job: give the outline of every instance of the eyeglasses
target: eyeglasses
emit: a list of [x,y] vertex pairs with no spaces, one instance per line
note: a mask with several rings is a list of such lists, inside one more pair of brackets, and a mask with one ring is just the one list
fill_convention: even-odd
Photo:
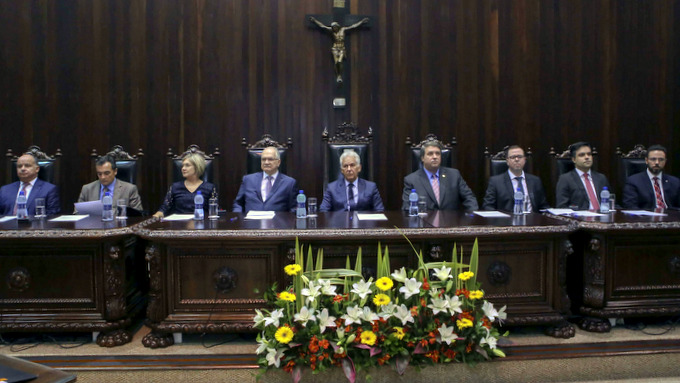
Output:
[[508,159],[513,160],[520,160],[524,158],[526,156],[522,155],[512,155],[514,156],[509,156]]

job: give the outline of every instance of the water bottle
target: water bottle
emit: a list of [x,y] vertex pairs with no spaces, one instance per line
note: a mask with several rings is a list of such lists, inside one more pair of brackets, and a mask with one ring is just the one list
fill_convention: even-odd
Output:
[[106,192],[103,197],[102,200],[102,221],[113,221],[114,216],[113,214],[112,205],[113,201],[110,192]]
[[25,195],[24,191],[20,191],[20,192],[17,198],[17,219],[21,220],[25,220],[28,219],[27,204],[27,199]]
[[520,187],[518,187],[514,195],[514,203],[513,214],[516,215],[523,215],[524,195]]
[[412,189],[410,194],[409,195],[409,216],[418,216],[418,201],[419,197],[416,191],[416,189]]
[[607,187],[605,186],[601,192],[600,195],[600,212],[603,213],[609,213],[610,209],[610,201],[609,203],[610,196],[610,192],[609,192]]
[[306,203],[306,197],[303,190],[299,190],[299,193],[297,197],[297,202],[296,217],[299,218],[306,218],[307,214]]
[[194,220],[200,220],[200,221],[204,220],[204,210],[203,208],[204,198],[202,195],[201,191],[197,191],[194,200],[195,205],[194,214]]

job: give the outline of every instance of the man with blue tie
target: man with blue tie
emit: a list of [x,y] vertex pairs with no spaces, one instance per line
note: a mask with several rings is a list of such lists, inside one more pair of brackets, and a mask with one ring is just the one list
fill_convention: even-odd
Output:
[[635,174],[629,177],[626,181],[623,191],[623,199],[622,204],[624,208],[631,209],[643,209],[652,210],[657,209],[676,208],[680,207],[680,179],[662,172],[666,163],[666,148],[660,145],[653,145],[648,148],[645,160],[647,167],[646,171]]
[[339,161],[340,163],[342,176],[335,181],[330,183],[325,191],[322,203],[319,209],[321,212],[345,210],[350,211],[376,211],[380,212],[384,211],[384,207],[379,192],[375,183],[358,177],[361,170],[361,161],[359,155],[353,150],[345,150],[340,157]]
[[403,210],[409,210],[409,195],[414,188],[418,195],[426,197],[427,210],[458,210],[473,211],[478,209],[478,203],[474,194],[468,186],[457,169],[441,167],[441,151],[443,147],[439,141],[433,140],[424,143],[421,148],[421,160],[423,164],[422,168],[408,175],[404,178],[403,203]]
[[292,211],[296,207],[297,185],[296,180],[283,174],[278,171],[281,162],[278,150],[274,147],[267,147],[262,151],[261,158],[261,164],[262,172],[247,175],[243,177],[241,185],[233,204],[233,211],[247,213],[252,210],[259,211]]
[[31,154],[27,153],[19,157],[16,164],[19,181],[0,187],[0,212],[3,215],[16,215],[16,200],[22,190],[27,199],[27,207],[29,215],[35,215],[35,198],[45,198],[46,214],[51,215],[60,213],[60,203],[58,190],[56,186],[50,183],[38,179],[39,167],[37,159]]
[[141,200],[136,185],[124,181],[117,178],[117,168],[115,158],[109,155],[105,155],[96,160],[95,166],[98,180],[92,182],[83,186],[77,202],[95,201],[101,200],[106,192],[112,192],[113,208],[116,209],[118,200],[125,200],[128,208],[140,213],[143,211]]

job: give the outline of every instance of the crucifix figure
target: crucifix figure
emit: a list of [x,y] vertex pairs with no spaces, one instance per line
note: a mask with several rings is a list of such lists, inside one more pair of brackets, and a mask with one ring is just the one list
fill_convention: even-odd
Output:
[[309,20],[314,23],[319,27],[330,32],[333,39],[333,45],[331,49],[333,55],[335,66],[336,82],[340,85],[343,81],[342,75],[343,69],[342,63],[346,55],[345,36],[346,31],[360,27],[360,26],[369,22],[369,18],[366,17],[351,25],[347,26],[342,26],[337,22],[333,22],[329,25],[325,25],[313,16],[310,16]]

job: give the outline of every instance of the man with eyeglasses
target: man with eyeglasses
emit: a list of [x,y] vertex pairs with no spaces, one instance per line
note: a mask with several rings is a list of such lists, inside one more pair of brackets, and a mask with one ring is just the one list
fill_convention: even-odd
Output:
[[587,142],[578,142],[573,144],[569,147],[571,158],[575,165],[575,169],[561,175],[556,186],[556,208],[570,208],[574,210],[592,210],[599,211],[600,207],[600,194],[604,187],[609,187],[608,181],[605,175],[592,170],[593,163],[592,146]]
[[647,167],[646,171],[635,174],[627,178],[624,188],[622,204],[624,208],[631,209],[643,209],[650,210],[672,208],[676,208],[680,207],[680,180],[676,177],[663,173],[667,158],[666,157],[667,153],[666,148],[660,145],[653,145],[648,148],[645,160]]
[[283,174],[278,171],[281,162],[278,150],[274,147],[267,147],[262,151],[261,158],[261,164],[262,172],[247,175],[243,177],[242,182],[233,204],[233,211],[247,213],[252,210],[259,211],[292,211],[296,207],[297,185],[296,180]]
[[359,174],[361,171],[361,160],[359,155],[354,150],[348,149],[341,154],[339,160],[342,175],[335,181],[328,184],[319,211],[323,212],[332,211],[373,211],[380,212],[384,211],[383,203],[375,183],[359,178]]
[[539,212],[540,210],[549,208],[541,181],[539,177],[524,172],[524,168],[526,161],[524,150],[519,145],[512,145],[505,150],[505,154],[508,167],[508,171],[501,174],[490,177],[482,207],[483,210],[502,210],[512,212],[514,204],[514,195],[518,187],[526,197],[528,191],[529,202],[528,200],[529,209],[533,212]]

